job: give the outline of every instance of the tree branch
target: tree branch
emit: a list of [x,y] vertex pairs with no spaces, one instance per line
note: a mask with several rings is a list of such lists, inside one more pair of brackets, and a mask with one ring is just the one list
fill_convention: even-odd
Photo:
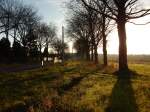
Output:
[[82,2],[86,7],[90,8],[95,11],[101,14],[102,14],[107,17],[116,21],[117,19],[114,17],[104,13],[88,5],[85,1],[86,0],[81,0]]
[[137,23],[129,21],[126,21],[135,25],[146,25],[150,24],[150,22],[142,23]]

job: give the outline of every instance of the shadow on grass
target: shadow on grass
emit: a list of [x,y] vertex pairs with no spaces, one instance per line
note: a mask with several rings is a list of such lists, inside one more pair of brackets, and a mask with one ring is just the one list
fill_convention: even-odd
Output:
[[89,75],[91,74],[91,75],[97,72],[99,69],[96,69],[87,73],[80,73],[81,76],[79,77],[72,78],[69,82],[64,84],[59,87],[61,88],[58,88],[58,93],[60,96],[64,94],[65,92],[69,91],[74,87],[80,84],[81,81]]
[[126,71],[128,72],[116,72],[115,75],[117,75],[117,79],[118,77],[116,84],[115,84],[111,94],[110,99],[109,105],[106,109],[105,112],[137,112],[138,109],[135,101],[134,93],[131,82],[131,77],[134,77],[132,76],[137,75],[136,73],[131,71]]
[[[50,83],[50,81],[52,81],[60,77],[60,74],[54,73],[53,74],[47,75],[40,75],[27,78],[23,79],[20,79],[18,78],[3,82],[4,83],[0,84],[0,88],[5,88],[0,90],[1,94],[0,95],[0,99],[4,101],[8,99],[9,99],[11,103],[12,100],[16,100],[15,101],[18,99],[21,100],[26,103],[24,104],[25,103],[21,104],[23,103],[16,104],[8,108],[3,108],[5,109],[1,108],[3,109],[0,108],[0,112],[2,111],[3,112],[27,112],[28,108],[33,105],[35,106],[38,102],[38,100],[37,99],[33,99],[29,100],[19,99],[21,98],[25,96],[26,96],[30,97],[35,98],[35,95],[37,95],[36,91],[33,89],[38,85],[42,85],[42,84],[46,85]],[[26,84],[27,81],[27,86]],[[40,92],[40,89],[39,90]],[[8,103],[9,105],[9,102]]]
[[67,91],[71,90],[74,86],[78,85],[85,76],[80,76],[82,77],[73,78],[70,82],[70,83],[65,84],[61,86],[58,90],[58,94],[61,95],[63,95],[65,91]]

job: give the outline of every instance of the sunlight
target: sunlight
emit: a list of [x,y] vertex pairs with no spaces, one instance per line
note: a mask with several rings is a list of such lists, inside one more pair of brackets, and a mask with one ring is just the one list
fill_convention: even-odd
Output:
[[[127,35],[127,42],[128,50],[128,54],[150,54],[149,44],[150,40],[149,35],[150,37],[150,24],[144,25],[135,25],[131,23],[127,23],[126,25]],[[118,54],[118,46],[119,46],[118,42],[118,38],[117,29],[115,29],[108,37],[108,54]],[[147,22],[149,19],[150,21],[150,16],[143,18],[135,21],[136,23],[141,24]],[[102,49],[100,47],[98,51],[100,53],[102,53]]]

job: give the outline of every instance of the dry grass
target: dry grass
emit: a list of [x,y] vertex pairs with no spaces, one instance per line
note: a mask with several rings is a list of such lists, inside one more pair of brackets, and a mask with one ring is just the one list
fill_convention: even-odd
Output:
[[117,67],[117,64],[111,63],[107,68],[103,68],[99,65],[96,65],[90,62],[68,61],[64,66],[58,65],[53,66],[46,68],[30,71],[19,73],[0,74],[0,111],[9,110],[25,110],[37,112],[71,112],[137,112],[135,111],[144,112],[149,112],[150,106],[150,66],[146,64],[130,64],[131,69],[137,72],[137,76],[130,77],[126,78],[121,78],[114,75],[113,74]]

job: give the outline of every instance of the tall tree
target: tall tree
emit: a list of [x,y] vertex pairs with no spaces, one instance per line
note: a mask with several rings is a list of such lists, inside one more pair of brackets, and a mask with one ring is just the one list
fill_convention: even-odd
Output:
[[[149,15],[150,9],[141,9],[140,7],[138,8],[136,4],[140,1],[138,0],[93,0],[94,4],[95,2],[96,7],[92,7],[86,0],[81,0],[84,5],[91,8],[96,11],[115,21],[116,21],[117,25],[119,40],[119,69],[120,71],[124,71],[128,70],[127,55],[126,35],[126,30],[125,26],[127,22],[128,22],[132,19],[134,19],[142,17]],[[97,8],[97,6],[98,8],[101,4],[103,4],[107,6],[107,8],[111,14],[107,14]]]
[[81,16],[77,14],[74,14],[73,18],[72,16],[71,19],[68,20],[68,31],[67,31],[70,37],[74,39],[75,41],[79,41],[79,40],[81,41],[80,44],[82,43],[83,45],[81,46],[84,52],[81,53],[83,53],[83,57],[87,59],[85,60],[90,60],[90,35],[86,19]]

